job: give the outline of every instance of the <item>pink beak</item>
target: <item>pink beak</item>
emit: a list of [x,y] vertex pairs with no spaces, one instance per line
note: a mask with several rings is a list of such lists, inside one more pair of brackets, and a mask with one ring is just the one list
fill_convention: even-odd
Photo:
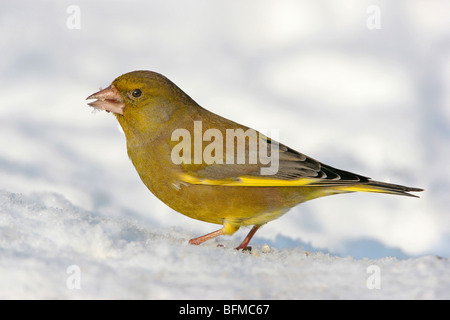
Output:
[[87,104],[100,110],[105,110],[105,111],[123,115],[123,111],[125,107],[124,102],[118,90],[114,85],[110,85],[110,86],[93,94],[86,98],[86,100],[97,99],[97,100]]

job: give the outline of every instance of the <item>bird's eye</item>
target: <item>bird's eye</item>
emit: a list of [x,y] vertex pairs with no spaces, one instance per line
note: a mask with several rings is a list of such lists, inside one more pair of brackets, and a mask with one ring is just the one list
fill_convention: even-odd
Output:
[[140,97],[142,95],[142,91],[139,89],[134,89],[132,92],[132,96],[138,98],[136,97]]

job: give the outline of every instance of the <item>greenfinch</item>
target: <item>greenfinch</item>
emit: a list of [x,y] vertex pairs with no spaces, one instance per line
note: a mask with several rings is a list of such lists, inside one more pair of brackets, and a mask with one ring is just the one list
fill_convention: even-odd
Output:
[[245,249],[256,231],[264,224],[281,216],[291,208],[305,201],[329,195],[359,191],[412,196],[409,192],[424,191],[422,189],[375,181],[367,177],[331,167],[286,146],[257,131],[222,117],[203,108],[172,82],[161,74],[149,71],[133,71],[116,78],[109,87],[91,95],[87,99],[96,99],[88,105],[114,114],[126,135],[127,152],[142,181],[153,194],[172,209],[194,219],[221,225],[220,230],[189,240],[190,244],[197,245],[220,235],[232,235],[242,226],[253,226],[248,235],[236,249]]

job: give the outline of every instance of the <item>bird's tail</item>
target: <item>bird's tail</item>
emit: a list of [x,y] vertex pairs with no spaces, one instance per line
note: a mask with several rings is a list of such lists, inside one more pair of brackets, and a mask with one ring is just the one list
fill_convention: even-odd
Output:
[[405,186],[369,180],[368,182],[364,183],[358,184],[342,187],[342,191],[343,190],[350,192],[370,192],[391,194],[407,196],[414,197],[419,197],[408,192],[420,192],[424,190],[420,188],[407,187]]

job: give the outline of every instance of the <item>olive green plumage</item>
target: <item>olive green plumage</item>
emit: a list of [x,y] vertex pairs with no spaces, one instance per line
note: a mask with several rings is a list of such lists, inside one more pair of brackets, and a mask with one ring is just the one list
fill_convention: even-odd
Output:
[[[238,248],[242,248],[246,246],[257,229],[262,225],[280,216],[294,206],[311,199],[333,194],[360,191],[386,193],[412,196],[409,191],[422,191],[422,189],[402,186],[374,181],[366,177],[331,167],[276,142],[256,131],[215,114],[203,108],[167,78],[160,74],[149,71],[135,71],[123,75],[114,80],[111,86],[92,95],[87,99],[98,99],[89,105],[104,110],[114,112],[126,136],[128,154],[140,177],[152,193],[171,208],[189,217],[207,222],[224,225],[221,229],[208,235],[191,240],[192,244],[198,244],[221,234],[232,234],[242,226],[254,226],[251,232]],[[172,151],[181,141],[173,138],[174,130],[181,129],[192,137],[196,136],[200,124],[201,136],[209,130],[215,134],[215,138],[205,139],[195,146],[195,139],[189,139],[191,155],[185,149],[182,155],[185,159],[193,156],[196,147],[200,146],[200,153],[204,152],[208,146],[220,137],[226,138],[230,130],[235,133],[232,148],[220,147],[211,152],[216,162],[200,161],[185,161],[181,163],[174,162]],[[261,173],[261,169],[270,166],[259,159],[255,162],[248,161],[254,154],[249,141],[256,142],[257,150],[265,148],[266,153],[276,152],[277,169],[273,174],[267,175]],[[237,163],[237,149],[244,153],[245,163]],[[239,149],[238,142],[246,141],[244,149]],[[245,133],[255,133],[254,140]]]

